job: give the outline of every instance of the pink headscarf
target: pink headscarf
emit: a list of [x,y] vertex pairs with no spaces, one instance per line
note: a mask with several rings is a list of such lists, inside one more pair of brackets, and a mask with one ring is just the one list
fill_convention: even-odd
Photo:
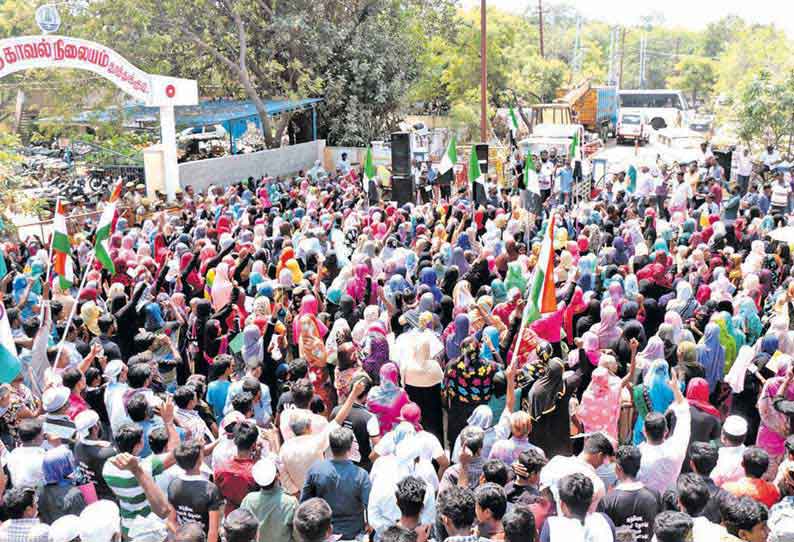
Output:
[[586,433],[601,431],[607,434],[613,441],[617,441],[618,422],[620,413],[620,402],[621,382],[619,378],[610,374],[608,370],[602,367],[598,367],[593,371],[590,383],[583,395],[577,414],[578,418],[582,423]]
[[224,261],[215,268],[215,274],[211,290],[211,295],[213,310],[218,311],[230,302],[233,286],[228,277],[228,266]]
[[617,324],[619,320],[616,308],[612,306],[606,306],[601,309],[601,318],[600,322],[593,325],[590,330],[597,335],[599,342],[599,348],[608,348],[621,337],[621,331]]

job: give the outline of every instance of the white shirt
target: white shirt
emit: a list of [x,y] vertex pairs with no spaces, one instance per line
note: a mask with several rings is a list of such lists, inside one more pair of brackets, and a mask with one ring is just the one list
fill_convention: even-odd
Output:
[[643,197],[648,195],[652,193],[654,189],[653,179],[649,173],[642,173],[641,171],[638,175],[637,180],[635,195],[639,197]]
[[738,159],[738,163],[737,174],[743,176],[751,176],[752,172],[753,163],[752,158],[749,154],[747,155],[740,154]]
[[588,477],[592,482],[594,489],[593,496],[589,510],[590,514],[595,511],[600,501],[606,494],[605,485],[594,468],[588,463],[576,456],[570,457],[558,455],[554,457],[541,469],[540,476],[540,483],[550,488],[555,499],[558,500],[558,487],[559,481],[564,477],[576,473],[581,473]]
[[742,466],[742,456],[747,447],[743,445],[732,447],[721,447],[718,451],[718,461],[711,473],[710,476],[717,486],[721,486],[725,483],[737,481],[744,476],[744,470]]
[[779,152],[775,148],[770,155],[766,150],[760,155],[760,159],[766,166],[770,167],[777,162],[781,160]]
[[640,443],[639,448],[642,455],[641,464],[637,479],[643,483],[649,488],[655,490],[661,494],[667,489],[675,484],[681,469],[686,453],[691,431],[691,416],[688,403],[685,399],[680,403],[674,403],[671,408],[675,415],[677,421],[672,435],[660,444]]
[[711,542],[720,540],[722,534],[725,530],[723,527],[710,521],[704,517],[692,517],[693,522],[692,537],[692,542]]
[[18,487],[36,487],[40,484],[44,484],[44,478],[42,465],[45,452],[43,448],[36,446],[20,446],[11,451],[7,457],[7,464],[13,486]]
[[[367,507],[367,518],[369,525],[376,531],[376,540],[380,538],[380,534],[386,529],[399,521],[401,514],[396,502],[396,488],[399,481],[412,474],[423,480],[425,478],[416,470],[416,466],[425,462],[414,463],[413,471],[407,472],[394,455],[380,458],[375,462],[381,464],[377,475],[373,476],[372,487]],[[433,524],[436,518],[435,499],[435,490],[431,487],[427,487],[419,520],[421,524]]]

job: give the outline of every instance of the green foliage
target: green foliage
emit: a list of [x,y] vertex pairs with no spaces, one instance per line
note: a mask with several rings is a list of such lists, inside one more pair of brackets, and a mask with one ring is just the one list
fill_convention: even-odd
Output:
[[700,57],[684,57],[675,65],[674,72],[667,80],[667,87],[677,89],[689,94],[693,104],[698,99],[711,94],[717,81],[716,65],[714,61]]
[[745,85],[740,97],[737,115],[739,136],[743,141],[748,142],[758,139],[768,132],[772,134],[773,141],[778,144],[787,142],[790,154],[794,129],[794,70],[790,70],[781,76],[773,77],[768,71],[764,70]]
[[23,158],[18,152],[21,143],[18,135],[0,131],[0,220],[6,228],[14,229],[13,222],[10,217],[10,213],[35,213],[40,209],[41,203],[38,199],[32,198],[24,192],[23,188],[29,186],[30,179],[20,172],[20,168]]

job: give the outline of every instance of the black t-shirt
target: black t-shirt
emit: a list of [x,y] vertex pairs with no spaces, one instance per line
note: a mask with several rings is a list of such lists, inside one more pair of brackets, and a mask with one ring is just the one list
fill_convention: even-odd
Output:
[[102,475],[103,468],[107,459],[119,453],[114,446],[108,442],[102,441],[81,440],[76,443],[74,449],[74,455],[82,470],[94,485],[99,499],[107,499],[114,500],[115,498],[113,493],[107,485]]
[[504,489],[509,503],[514,504],[523,504],[527,505],[532,503],[539,499],[540,494],[537,488],[533,486],[525,486],[519,485],[514,482],[509,482]]
[[614,523],[617,531],[626,530],[632,532],[635,542],[649,542],[653,534],[653,526],[656,515],[661,511],[661,500],[658,493],[646,487],[642,487],[636,490],[615,489],[607,495],[600,501],[598,509],[607,515]]
[[[350,413],[342,425],[352,430],[354,434],[358,447],[361,459],[358,465],[368,472],[371,468],[372,464],[369,458],[372,450],[371,446],[370,437],[367,426],[369,419],[374,416],[367,408],[356,403],[351,410]],[[335,417],[341,407],[337,406],[332,410],[331,419]]]
[[209,511],[219,511],[224,504],[224,500],[217,486],[198,475],[182,475],[171,482],[168,489],[168,500],[174,507],[179,525],[191,522],[198,522],[203,526],[205,533],[209,530]]

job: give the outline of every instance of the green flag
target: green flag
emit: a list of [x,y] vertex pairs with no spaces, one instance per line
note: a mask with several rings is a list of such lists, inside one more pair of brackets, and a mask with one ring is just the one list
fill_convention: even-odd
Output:
[[509,123],[511,132],[514,138],[517,133],[519,126],[517,117],[514,110],[512,106],[509,109]]
[[469,165],[468,172],[468,178],[469,182],[473,183],[477,182],[478,183],[483,184],[482,173],[480,169],[480,165],[474,146],[472,146],[471,149]]
[[580,148],[579,139],[579,135],[578,131],[576,131],[571,142],[569,149],[569,153],[568,157],[571,161],[580,160],[579,153]]
[[377,172],[375,167],[373,163],[372,152],[371,146],[368,146],[364,164],[363,173],[363,177],[364,189],[366,193],[369,193],[369,187],[370,181],[374,181],[376,177]]

